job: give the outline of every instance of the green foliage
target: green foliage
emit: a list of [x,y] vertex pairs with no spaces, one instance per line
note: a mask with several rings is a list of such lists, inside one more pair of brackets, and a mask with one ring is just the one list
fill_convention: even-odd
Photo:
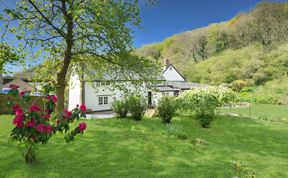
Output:
[[141,97],[143,96],[137,95],[131,95],[130,97],[129,95],[128,101],[129,111],[131,114],[133,119],[137,121],[141,120],[143,118],[144,114],[145,111],[147,106],[145,98]]
[[239,92],[245,87],[248,85],[246,81],[240,80],[236,80],[234,81],[233,81],[231,85],[233,90]]
[[[213,84],[218,85],[222,83],[230,83],[236,80],[243,80],[248,82],[249,84],[262,85],[268,81],[278,79],[287,76],[288,66],[287,28],[288,24],[287,2],[280,3],[267,2],[260,3],[253,9],[248,12],[239,14],[229,21],[210,25],[206,27],[175,35],[166,39],[162,42],[144,46],[143,50],[149,49],[157,54],[158,59],[169,57],[170,60],[180,71],[190,81]],[[142,51],[141,47],[138,51]]]
[[[126,78],[136,75],[140,78],[151,77],[153,71],[157,66],[149,60],[143,57],[138,57],[133,54],[133,35],[134,27],[140,27],[140,9],[138,0],[126,1],[78,1],[64,0],[60,1],[40,0],[18,1],[15,6],[5,10],[6,14],[6,32],[12,33],[18,40],[16,44],[24,48],[22,49],[29,54],[29,58],[35,61],[41,54],[45,59],[49,61],[40,66],[40,75],[44,81],[48,77],[56,80],[56,93],[58,97],[58,111],[64,110],[64,97],[67,79],[71,73],[80,71],[78,74],[94,77],[95,72],[100,68],[106,71],[115,69],[117,71],[126,72]],[[39,49],[35,52],[31,53],[35,48]],[[9,23],[12,21],[16,23]]]
[[174,98],[170,97],[162,97],[158,104],[157,108],[158,110],[158,114],[161,118],[163,123],[167,123],[169,124],[171,122],[172,118],[175,114],[176,110],[176,107],[175,103]]
[[116,113],[116,117],[121,118],[125,118],[127,116],[128,110],[129,108],[127,99],[125,98],[126,99],[115,100],[112,105],[114,113]]
[[224,105],[225,104],[229,104],[236,101],[237,97],[235,93],[229,89],[220,87],[210,87],[208,88],[204,88],[194,89],[187,91],[186,91],[177,98],[177,99],[180,104],[181,102],[180,107],[187,110],[193,111],[195,114],[196,119],[200,122],[201,126],[205,128],[209,128],[211,123],[212,122],[214,118],[216,113],[216,109]]

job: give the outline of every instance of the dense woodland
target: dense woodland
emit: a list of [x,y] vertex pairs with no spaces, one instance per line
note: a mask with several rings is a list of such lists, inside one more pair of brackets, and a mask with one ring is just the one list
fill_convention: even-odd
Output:
[[[261,95],[256,100],[270,103],[283,102],[283,97],[286,97],[286,89],[284,84],[286,80],[288,68],[288,45],[287,41],[288,37],[288,3],[281,3],[263,2],[258,4],[255,8],[247,12],[240,13],[230,20],[222,23],[211,24],[206,27],[175,35],[166,39],[162,42],[153,44],[146,45],[137,50],[138,55],[147,57],[162,62],[163,58],[169,58],[171,62],[183,73],[187,80],[197,82],[219,85],[224,83],[231,84],[239,82],[241,86],[246,86],[254,88],[248,90],[261,90]],[[281,88],[275,93],[274,87]],[[260,95],[257,91],[252,95]],[[271,96],[266,95],[272,92]]]
[[160,61],[164,58],[169,58],[185,75],[191,81],[202,82],[215,84],[228,83],[238,79],[247,80],[253,80],[256,85],[275,78],[281,77],[286,74],[285,72],[288,65],[288,59],[284,58],[286,48],[283,44],[287,43],[288,35],[288,3],[278,3],[264,2],[258,4],[256,8],[246,13],[241,13],[230,20],[226,22],[216,24],[212,24],[207,27],[175,35],[162,41],[164,42],[144,46],[137,51],[139,55],[149,57]]

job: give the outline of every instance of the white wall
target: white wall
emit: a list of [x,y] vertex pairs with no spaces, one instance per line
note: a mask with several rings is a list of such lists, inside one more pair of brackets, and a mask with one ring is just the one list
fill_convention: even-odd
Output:
[[[112,103],[113,103],[115,99],[120,99],[123,97],[124,93],[123,91],[116,87],[112,84],[103,86],[97,86],[95,82],[91,83],[85,82],[85,104],[87,108],[87,109],[91,109],[92,111],[111,110],[112,108]],[[143,84],[143,85],[137,87],[129,82],[118,82],[117,86],[118,85],[121,85],[124,89],[131,91],[128,93],[130,93],[137,90],[141,95],[147,99],[148,99],[148,91],[147,87]],[[106,106],[105,104],[99,105],[99,97],[108,97],[108,103]]]
[[185,81],[185,79],[183,79],[183,78],[171,64],[166,71],[165,69],[165,72],[163,74],[164,78],[168,81]]
[[68,110],[71,110],[75,108],[77,104],[81,104],[81,83],[78,76],[76,75],[72,76],[71,77],[69,83],[69,93],[68,106]]

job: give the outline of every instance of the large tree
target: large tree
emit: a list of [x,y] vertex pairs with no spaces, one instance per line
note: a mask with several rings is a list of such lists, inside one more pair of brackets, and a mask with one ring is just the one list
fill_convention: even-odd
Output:
[[56,81],[56,93],[58,97],[58,111],[62,111],[64,107],[64,92],[67,84],[69,72],[73,68],[88,66],[106,67],[117,66],[122,69],[128,69],[131,71],[139,72],[138,68],[143,68],[148,62],[142,58],[140,59],[132,55],[132,27],[139,26],[140,21],[139,14],[139,4],[138,0],[20,0],[17,4],[15,8],[4,10],[10,17],[7,21],[17,21],[10,24],[11,30],[20,42],[21,41],[26,45],[38,50],[37,52],[42,51],[45,55],[49,56],[48,60],[54,60],[51,70],[57,72]]

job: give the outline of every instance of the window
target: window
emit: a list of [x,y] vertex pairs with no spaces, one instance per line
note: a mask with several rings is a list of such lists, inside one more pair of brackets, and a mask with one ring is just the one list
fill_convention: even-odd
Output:
[[108,96],[104,97],[104,104],[108,104],[108,97],[106,97]]
[[108,96],[99,96],[98,100],[98,104],[101,105],[107,105],[108,103]]
[[163,92],[163,96],[169,96],[169,92]]
[[101,86],[107,85],[106,84],[106,82],[105,81],[101,81]]
[[98,99],[99,105],[103,105],[103,97],[99,97],[99,101]]

